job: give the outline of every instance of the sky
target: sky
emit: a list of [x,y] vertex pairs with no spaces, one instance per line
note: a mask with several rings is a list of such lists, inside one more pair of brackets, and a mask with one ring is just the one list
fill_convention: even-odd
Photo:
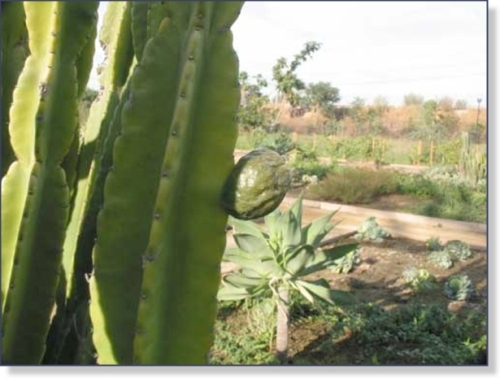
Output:
[[[321,46],[308,61],[302,64],[297,71],[298,77],[306,83],[325,81],[339,89],[341,99],[339,104],[349,104],[356,98],[361,98],[368,104],[380,95],[393,105],[402,104],[405,94],[414,93],[429,99],[439,99],[446,96],[455,99],[465,99],[470,106],[476,106],[479,97],[485,105],[487,83],[487,3],[482,1],[336,1],[260,2],[246,1],[239,17],[233,26],[234,46],[240,61],[240,71],[246,71],[250,76],[261,74],[272,84],[272,68],[278,59],[283,57],[290,61],[309,40],[319,42]],[[90,85],[97,88],[97,77],[93,73]],[[97,60],[102,59],[102,53],[98,53]],[[273,94],[272,86],[267,93]]]

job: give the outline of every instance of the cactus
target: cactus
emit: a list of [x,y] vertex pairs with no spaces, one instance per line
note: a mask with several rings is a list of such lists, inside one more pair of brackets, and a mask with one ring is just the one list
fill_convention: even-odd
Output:
[[487,156],[486,147],[473,146],[470,142],[470,137],[468,132],[462,132],[462,146],[459,164],[459,169],[466,179],[473,184],[477,184],[479,180],[486,178],[487,170]]
[[[211,328],[215,315],[215,300],[219,279],[219,265],[224,248],[227,217],[219,202],[222,186],[233,165],[232,152],[238,135],[234,119],[238,104],[237,61],[231,46],[229,27],[236,18],[241,4],[201,3],[165,3],[170,15],[162,20],[157,33],[146,44],[142,57],[132,77],[130,94],[122,113],[122,130],[114,145],[113,168],[106,179],[104,207],[98,218],[98,231],[92,287],[91,314],[95,328],[94,337],[99,355],[99,363],[137,363],[141,364],[170,363],[203,363],[211,343]],[[164,106],[158,107],[154,101],[159,98],[164,99]],[[141,181],[129,173],[134,171],[141,172]],[[185,15],[190,7],[189,20]]]
[[[77,103],[85,88],[93,60],[97,2],[24,2],[30,55],[26,60],[13,93],[8,134],[15,158],[2,180],[2,363],[28,364],[90,361],[81,357],[85,348],[97,350],[99,364],[203,364],[210,349],[220,275],[219,268],[226,241],[225,228],[228,216],[221,203],[222,188],[234,165],[232,155],[238,134],[235,119],[239,102],[238,61],[232,46],[231,26],[237,18],[243,2],[110,2],[99,37],[107,55],[101,74],[101,91],[91,109],[86,125],[78,124]],[[70,332],[83,339],[72,346]]]
[[79,89],[88,74],[78,73],[78,69],[86,69],[76,63],[96,23],[97,2],[66,3],[48,2],[25,2],[24,6],[31,54],[27,59],[14,91],[9,129],[11,144],[17,157],[2,180],[2,363],[15,363],[31,364],[39,362],[45,349],[45,342],[59,278],[66,224],[69,216],[70,194],[66,173],[61,164],[72,146],[77,126],[77,100]]

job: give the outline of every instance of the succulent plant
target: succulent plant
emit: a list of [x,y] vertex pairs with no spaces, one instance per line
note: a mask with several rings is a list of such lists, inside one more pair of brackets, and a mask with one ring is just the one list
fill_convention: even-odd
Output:
[[340,258],[333,261],[329,268],[329,269],[338,274],[346,274],[351,272],[357,264],[359,264],[361,260],[360,255],[360,249],[355,250],[350,252],[344,256]]
[[449,298],[455,300],[464,301],[470,298],[474,291],[473,286],[471,281],[467,275],[454,275],[449,278],[445,284],[444,291],[445,295]]
[[441,242],[439,237],[432,237],[426,240],[426,248],[431,251],[439,251],[443,249],[443,246]]
[[446,243],[442,249],[447,252],[456,260],[462,261],[466,260],[472,257],[472,252],[468,244],[462,241],[458,240],[451,240]]
[[435,277],[431,275],[429,271],[423,268],[409,267],[403,271],[403,277],[406,283],[416,291],[425,291],[434,289],[436,287],[435,282]]
[[390,237],[389,233],[377,223],[375,217],[369,217],[358,227],[357,233],[354,237],[359,241],[363,240],[376,242],[379,243]]
[[435,251],[431,252],[428,256],[428,260],[436,266],[440,268],[447,269],[451,268],[453,265],[453,261],[448,252],[444,250],[440,250],[442,251]]

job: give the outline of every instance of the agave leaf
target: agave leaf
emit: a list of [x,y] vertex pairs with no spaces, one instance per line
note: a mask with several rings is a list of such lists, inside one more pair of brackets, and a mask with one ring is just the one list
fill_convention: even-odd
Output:
[[281,231],[282,239],[282,246],[281,251],[283,252],[287,250],[291,246],[295,246],[301,243],[301,226],[295,215],[288,209],[281,217],[279,221],[279,226],[278,226]]
[[331,219],[335,214],[338,210],[331,213],[317,219],[307,225],[302,231],[303,235],[302,236],[305,241],[305,243],[313,245],[316,248],[321,241],[335,226],[329,223]]
[[282,214],[279,208],[277,208],[272,212],[264,217],[264,221],[270,235],[276,232],[276,225]]
[[303,276],[314,273],[323,269],[327,268],[333,261],[346,255],[357,248],[359,244],[353,243],[339,246],[323,251],[315,253],[314,258],[309,261],[305,268],[300,271],[300,276]]
[[249,292],[244,289],[236,287],[232,285],[222,284],[217,294],[217,300],[222,301],[236,301],[245,299],[250,296]]
[[235,233],[240,234],[247,234],[262,238],[264,237],[264,234],[261,229],[255,222],[250,221],[246,221],[235,219],[237,218],[230,217],[229,220],[229,224],[234,227],[235,231]]
[[307,289],[300,285],[300,282],[304,282],[302,281],[295,281],[293,285],[293,287],[295,287],[303,297],[307,299],[309,302],[314,303],[314,298]]
[[307,263],[314,258],[314,248],[310,245],[305,244],[300,246],[293,251],[287,255],[284,261],[284,268],[291,276],[300,275],[300,272]]
[[238,288],[242,288],[246,290],[256,287],[261,286],[267,282],[265,279],[261,278],[248,277],[240,273],[233,273],[228,275],[223,278],[223,282],[228,283]]
[[295,282],[299,287],[301,286],[310,293],[319,298],[331,304],[335,304],[334,303],[331,298],[330,289],[323,286],[323,285],[305,281],[299,280]]
[[302,207],[303,194],[301,193],[300,195],[290,208],[289,211],[295,218],[299,225],[299,227],[302,223],[302,221],[303,205]]
[[264,238],[249,234],[236,234],[232,236],[240,249],[244,251],[255,255],[255,256],[260,258],[265,257],[271,257],[275,256]]
[[356,303],[356,299],[353,295],[348,292],[339,290],[330,290],[330,296],[333,301],[337,304],[342,305],[347,305],[351,304]]

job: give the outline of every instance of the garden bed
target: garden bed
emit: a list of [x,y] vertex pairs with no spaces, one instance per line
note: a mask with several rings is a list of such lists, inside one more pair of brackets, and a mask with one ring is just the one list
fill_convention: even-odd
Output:
[[[364,242],[360,244],[360,261],[349,274],[338,274],[326,269],[308,279],[326,278],[333,288],[350,292],[359,301],[356,305],[334,308],[330,306],[312,306],[303,301],[293,307],[290,337],[290,364],[335,365],[380,364],[398,365],[415,364],[484,364],[486,360],[487,266],[487,256],[484,249],[473,249],[472,257],[464,261],[458,261],[449,269],[437,268],[428,259],[428,251],[424,242],[400,238],[387,240],[381,243]],[[214,351],[214,363],[227,364],[261,364],[274,363],[270,347],[266,342],[270,335],[262,335],[266,321],[243,307],[222,310],[219,314]],[[465,301],[450,300],[444,293],[443,288],[448,278],[458,274],[466,274],[472,282],[474,291],[471,297]],[[427,269],[436,279],[433,289],[418,292],[408,285],[403,277],[403,272],[410,267]],[[467,342],[471,344],[469,348],[464,348]],[[233,356],[226,354],[232,349]]]

